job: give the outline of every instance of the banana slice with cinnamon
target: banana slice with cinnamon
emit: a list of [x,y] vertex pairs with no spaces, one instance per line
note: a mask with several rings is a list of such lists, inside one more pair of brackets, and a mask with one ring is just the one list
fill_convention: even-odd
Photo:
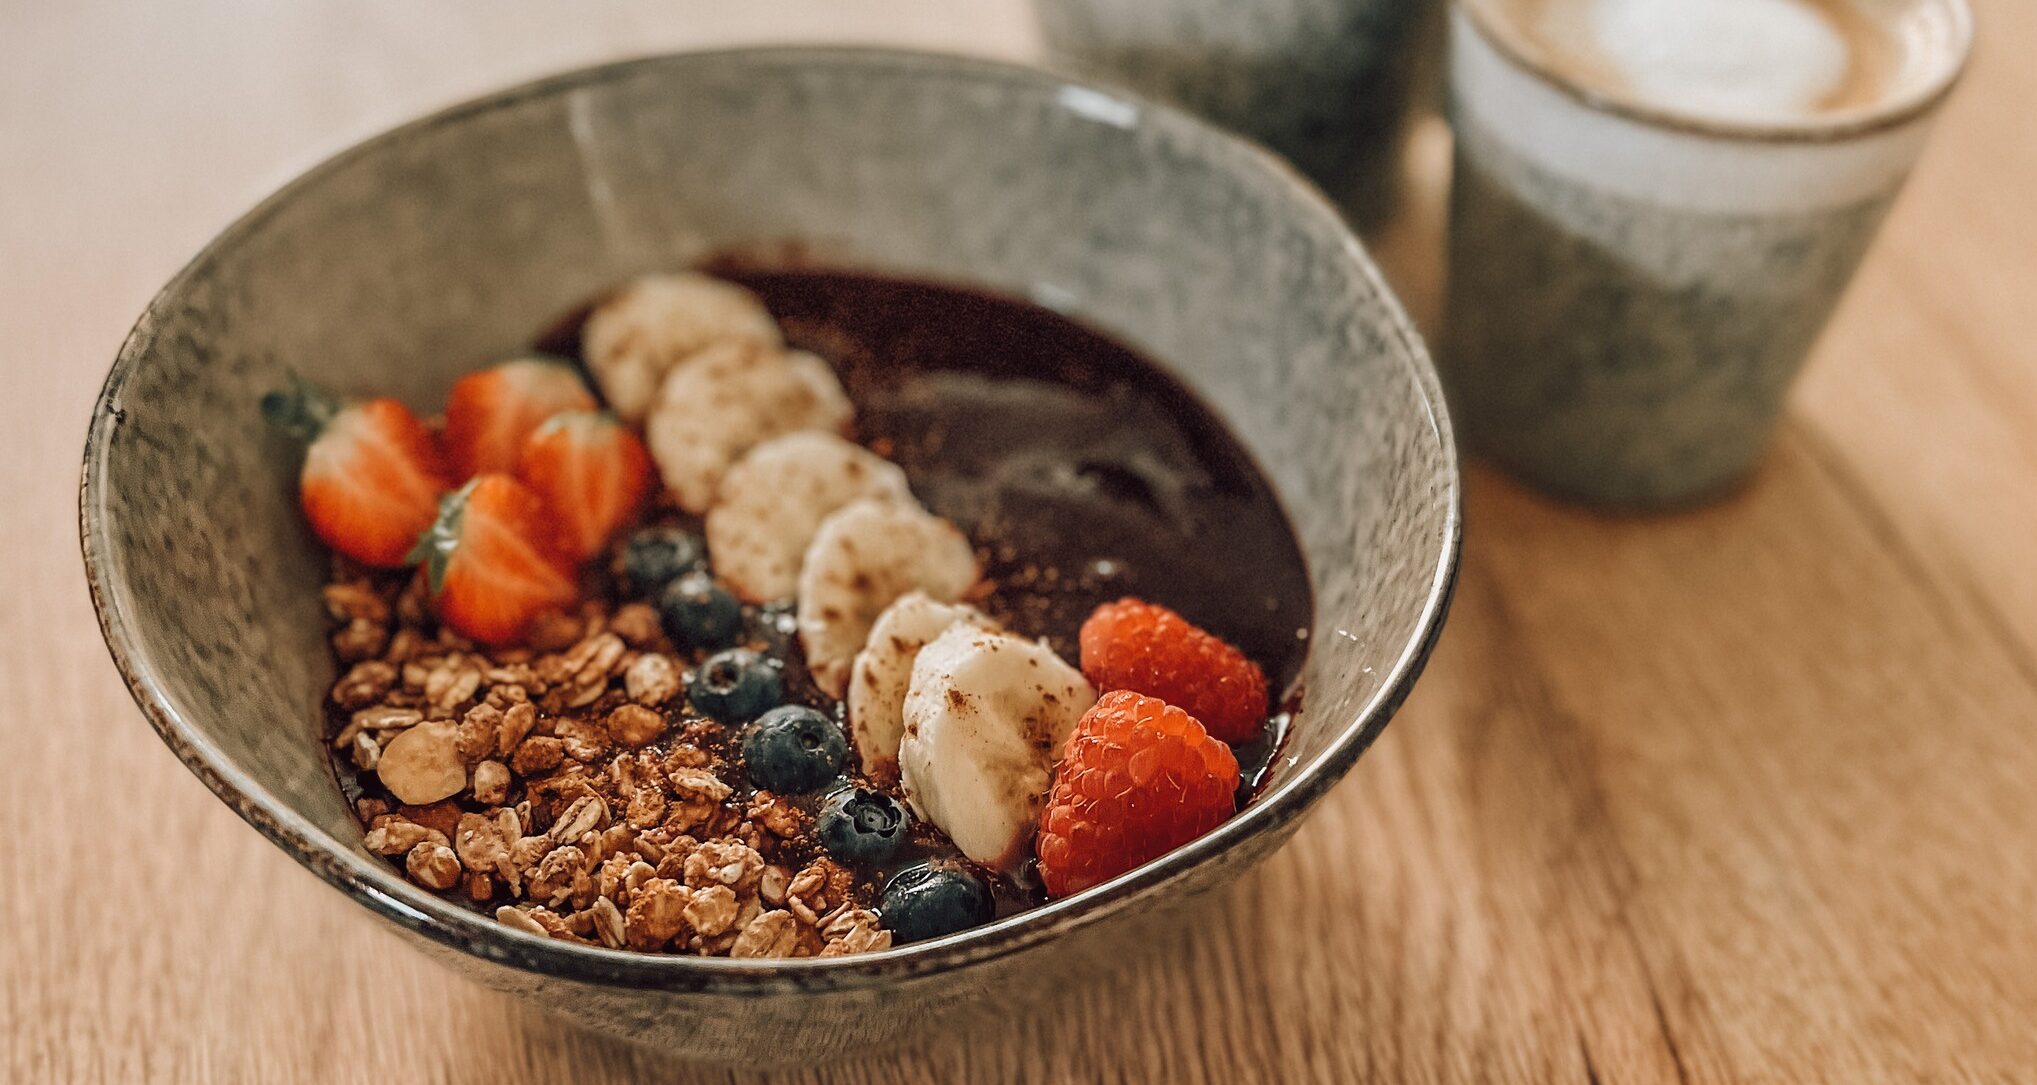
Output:
[[649,413],[665,374],[694,354],[721,341],[740,341],[774,349],[782,344],[780,330],[762,303],[747,289],[697,272],[641,276],[593,308],[582,330],[582,352],[588,367],[611,409],[625,421],[640,422]]
[[864,498],[844,506],[823,520],[804,556],[798,587],[797,625],[808,668],[818,688],[837,699],[845,694],[854,658],[861,651],[876,620],[897,598],[917,589],[938,602],[952,602],[962,597],[978,578],[980,572],[974,549],[959,528],[912,503]]
[[1024,857],[1049,786],[1057,753],[1097,696],[1089,681],[1042,643],[957,622],[918,652],[903,709],[904,730],[899,749],[900,777],[908,801],[919,815],[946,833],[967,857],[992,868],[1009,869]]
[[667,373],[646,423],[645,438],[665,484],[681,507],[692,513],[705,513],[718,494],[724,474],[751,448],[783,434],[807,430],[838,432],[846,430],[854,411],[831,367],[819,357],[803,351],[783,351],[749,342],[723,340],[696,353]]
[[795,592],[804,555],[824,518],[845,504],[864,498],[910,503],[913,499],[903,469],[834,434],[818,431],[802,431],[775,438],[752,448],[722,479],[719,498],[705,519],[705,534],[715,574],[738,596],[752,603],[791,597]]
[[986,631],[997,631],[997,623],[972,606],[937,602],[921,591],[912,591],[898,598],[878,618],[853,664],[846,698],[851,731],[864,771],[876,778],[896,774],[900,743],[904,728],[904,706],[916,659],[923,648],[953,626],[965,625]]

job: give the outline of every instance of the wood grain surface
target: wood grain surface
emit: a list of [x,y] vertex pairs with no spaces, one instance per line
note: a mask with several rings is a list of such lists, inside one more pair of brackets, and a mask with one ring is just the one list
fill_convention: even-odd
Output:
[[[1610,518],[1547,502],[1478,467],[1470,471],[1463,589],[1440,652],[1405,712],[1282,855],[1237,886],[1165,963],[960,1043],[790,1074],[798,1082],[1091,1081],[2037,1081],[2037,246],[2036,5],[1984,0],[1979,60],[1806,377],[1774,454],[1751,488],[1719,505],[1671,517]],[[778,0],[774,3],[341,0],[0,1],[0,637],[0,1080],[11,1082],[737,1081],[587,1035],[452,977],[409,952],[244,826],[173,760],[136,713],[99,644],[77,558],[73,488],[90,403],[122,334],[155,288],[216,230],[279,181],[327,153],[418,112],[549,70],[676,47],[763,40],[886,40],[1019,58],[1037,49],[1022,0]],[[1377,246],[1412,308],[1433,327],[1446,132],[1419,133],[1410,203]]]

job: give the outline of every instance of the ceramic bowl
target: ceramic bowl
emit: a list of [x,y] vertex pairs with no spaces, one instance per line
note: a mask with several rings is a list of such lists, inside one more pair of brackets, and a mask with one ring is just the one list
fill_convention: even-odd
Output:
[[[89,582],[110,651],[145,715],[188,767],[256,829],[404,939],[469,977],[595,1027],[690,1057],[731,1062],[809,1061],[924,1039],[1094,975],[1178,904],[1231,880],[1278,847],[1380,732],[1419,673],[1446,611],[1459,542],[1459,478],[1434,372],[1406,317],[1332,207],[1274,158],[1179,112],[1015,66],[863,49],[765,49],[672,56],[611,65],[528,84],[405,126],[317,166],[224,231],[157,295],[118,354],[90,424],[80,501]],[[344,394],[391,394],[432,406],[461,372],[525,343],[548,321],[610,284],[730,248],[789,245],[828,262],[987,287],[1043,301],[1113,333],[1167,364],[1218,410],[1258,458],[1292,516],[1310,565],[1316,605],[1304,711],[1265,793],[1220,830],[1130,874],[1045,907],[947,938],[845,959],[737,960],[641,955],[530,937],[418,889],[368,851],[319,744],[322,696],[333,676],[318,591],[327,564],[294,506],[295,449],[261,420],[256,400],[293,368]]]

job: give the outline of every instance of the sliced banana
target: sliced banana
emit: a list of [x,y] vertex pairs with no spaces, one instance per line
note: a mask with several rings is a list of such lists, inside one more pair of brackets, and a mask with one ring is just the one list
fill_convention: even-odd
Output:
[[956,623],[918,652],[903,710],[904,731],[899,750],[901,781],[909,803],[919,815],[946,833],[967,857],[994,868],[1009,868],[1024,856],[1049,785],[1057,752],[1098,695],[1084,677],[1043,643]]
[[861,651],[877,618],[899,597],[917,588],[936,601],[951,602],[961,597],[976,581],[979,571],[973,547],[958,528],[913,504],[886,500],[862,499],[841,507],[822,522],[804,556],[798,585],[797,626],[811,676],[822,691],[838,699],[843,696],[855,655]]
[[851,729],[864,771],[873,776],[886,776],[897,770],[905,699],[912,680],[914,663],[923,648],[958,623],[989,632],[999,629],[994,621],[970,605],[938,603],[923,592],[913,591],[898,598],[880,615],[854,661],[848,687],[847,704]]
[[662,380],[670,370],[700,350],[720,341],[743,341],[774,348],[781,344],[781,332],[764,306],[753,294],[734,284],[699,273],[644,275],[593,309],[582,331],[583,354],[612,411],[627,421],[641,421],[653,405]]
[[782,351],[748,342],[724,340],[701,350],[667,373],[646,423],[646,439],[665,485],[687,512],[703,513],[711,505],[730,466],[752,447],[778,436],[804,430],[842,431],[852,419],[852,406],[827,362],[804,351]]
[[736,595],[754,603],[789,597],[796,593],[802,558],[824,518],[850,501],[867,498],[911,503],[912,495],[903,469],[834,434],[802,430],[757,445],[731,467],[721,482],[719,498],[705,519],[705,534],[715,572]]

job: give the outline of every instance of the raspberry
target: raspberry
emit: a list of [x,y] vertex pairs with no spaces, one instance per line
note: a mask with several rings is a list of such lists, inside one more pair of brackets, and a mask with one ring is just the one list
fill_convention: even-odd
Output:
[[1235,647],[1192,624],[1170,609],[1131,598],[1098,607],[1080,629],[1081,671],[1100,690],[1127,689],[1166,701],[1198,719],[1214,737],[1235,744],[1252,740],[1264,727],[1269,694],[1263,671]]
[[1106,693],[1080,720],[1056,769],[1036,845],[1042,879],[1050,897],[1064,897],[1122,874],[1214,829],[1234,814],[1241,771],[1229,746],[1211,737],[1198,721],[1180,709],[1128,690]]

